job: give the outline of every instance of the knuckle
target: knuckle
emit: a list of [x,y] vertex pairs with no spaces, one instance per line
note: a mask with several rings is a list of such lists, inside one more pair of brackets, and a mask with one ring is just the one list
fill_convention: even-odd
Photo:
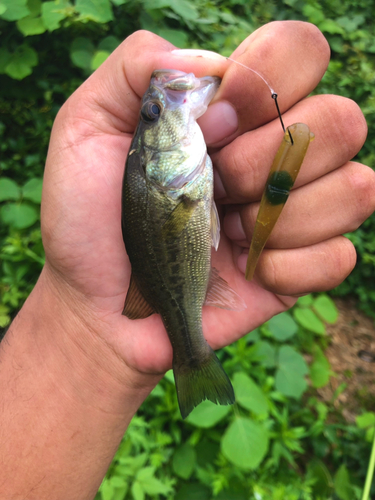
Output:
[[356,202],[354,205],[355,209],[355,213],[353,219],[352,230],[357,229],[364,221],[368,217],[375,211],[375,172],[370,167],[354,162],[350,162],[346,168],[347,182],[349,186],[349,190],[352,192]]
[[248,200],[252,187],[256,181],[254,178],[254,169],[249,159],[248,150],[244,147],[236,147],[236,149],[229,148],[222,157],[220,163],[222,167],[218,169],[220,170],[222,179],[225,179],[225,183],[228,195],[237,199]]
[[[285,273],[285,266],[281,266],[276,252],[264,250],[263,255],[263,259],[261,256],[259,263],[258,275],[261,281],[264,288],[271,292],[276,293],[281,293],[288,287],[288,283],[285,282],[285,277],[288,277],[288,273]],[[287,264],[286,262],[283,264]]]
[[340,129],[340,131],[348,144],[351,146],[349,160],[356,154],[357,154],[362,147],[366,139],[368,129],[366,120],[360,108],[356,102],[349,98],[341,97],[343,109],[345,115],[341,123],[343,124]]
[[326,253],[326,259],[325,266],[327,279],[326,280],[326,290],[333,288],[342,282],[351,272],[355,266],[357,258],[356,251],[353,244],[348,239],[342,236],[336,238],[335,244],[331,251]]

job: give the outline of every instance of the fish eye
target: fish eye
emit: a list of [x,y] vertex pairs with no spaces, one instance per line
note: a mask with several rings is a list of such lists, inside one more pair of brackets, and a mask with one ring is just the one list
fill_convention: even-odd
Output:
[[162,107],[160,103],[149,101],[144,104],[141,109],[141,116],[144,121],[148,123],[152,123],[156,122],[159,118],[161,113]]

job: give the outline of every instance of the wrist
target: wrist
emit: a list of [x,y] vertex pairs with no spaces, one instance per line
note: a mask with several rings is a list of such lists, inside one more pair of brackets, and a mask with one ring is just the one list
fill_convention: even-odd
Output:
[[[93,498],[133,415],[157,381],[155,377],[143,375],[132,369],[103,342],[90,323],[82,321],[81,316],[77,315],[65,287],[56,286],[48,276],[48,269],[45,268],[37,284],[0,344],[0,391],[2,396],[0,437],[1,447],[0,470],[1,498],[29,498],[33,500],[45,498],[80,500]],[[82,315],[89,314],[84,303],[76,298],[75,307],[81,309]]]

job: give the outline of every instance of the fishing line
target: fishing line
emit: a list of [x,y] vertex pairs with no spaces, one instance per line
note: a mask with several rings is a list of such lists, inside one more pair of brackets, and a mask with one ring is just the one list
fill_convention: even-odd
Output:
[[[275,103],[279,119],[284,133],[286,132],[286,129],[284,125],[279,107],[277,99],[278,95],[269,84],[267,81],[260,73],[253,69],[248,67],[242,63],[233,59],[229,57],[226,57],[226,59],[237,64],[238,65],[254,73],[263,80],[263,81],[267,86],[271,93],[271,96]],[[294,145],[294,142],[290,131],[288,127],[287,129],[291,142],[291,144]]]

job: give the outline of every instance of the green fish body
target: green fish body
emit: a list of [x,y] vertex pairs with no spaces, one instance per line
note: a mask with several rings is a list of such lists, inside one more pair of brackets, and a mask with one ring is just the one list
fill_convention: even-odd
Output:
[[202,400],[208,399],[218,404],[230,404],[234,402],[233,388],[218,359],[205,340],[202,330],[202,308],[205,302],[220,307],[238,309],[238,297],[211,267],[211,245],[218,247],[220,230],[219,220],[213,198],[213,171],[202,133],[195,120],[204,113],[220,83],[220,79],[216,77],[197,78],[193,75],[174,70],[158,70],[153,73],[149,87],[142,100],[140,118],[128,155],[124,177],[122,199],[122,225],[123,237],[132,268],[132,274],[123,314],[132,319],[144,318],[155,312],[160,314],[173,348],[173,367],[180,410],[184,419]]

